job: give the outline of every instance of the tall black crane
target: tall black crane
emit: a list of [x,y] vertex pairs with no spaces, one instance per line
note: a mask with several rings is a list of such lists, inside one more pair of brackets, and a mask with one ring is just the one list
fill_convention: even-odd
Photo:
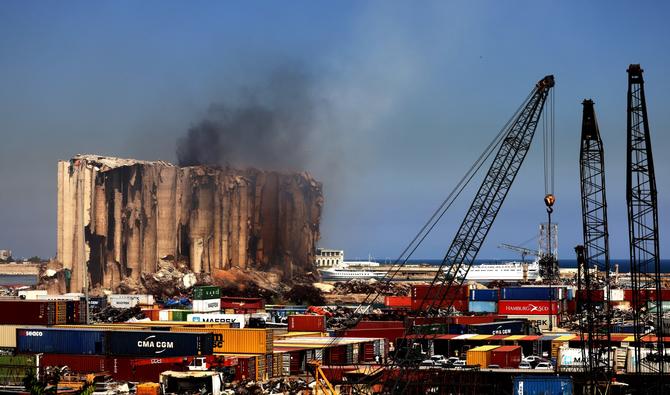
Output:
[[[583,233],[584,245],[576,247],[578,262],[578,300],[581,314],[580,321],[581,338],[584,343],[582,347],[584,365],[587,382],[584,394],[604,394],[608,392],[612,374],[609,347],[611,338],[610,333],[611,314],[610,301],[610,270],[606,196],[603,146],[594,109],[593,100],[584,100],[580,152],[580,178]],[[604,294],[604,305],[601,309],[595,298],[595,290],[602,290]],[[599,278],[598,273],[602,273],[603,277]]]
[[[492,225],[528,151],[550,90],[554,87],[554,76],[550,75],[540,80],[516,117],[511,124],[493,160],[483,181],[470,206],[430,286],[447,286],[441,298],[430,300],[429,311],[440,306],[452,287],[461,285],[477,255]],[[453,304],[453,298],[448,304]]]
[[[435,276],[430,285],[439,291],[436,297],[424,298],[419,309],[433,315],[440,309],[450,309],[456,296],[451,290],[461,286],[482,245],[521,166],[528,152],[550,91],[554,86],[554,77],[550,75],[540,80],[535,86],[513,118],[503,129],[495,156]],[[401,384],[402,377],[408,377],[401,372],[396,380],[389,380],[386,384],[384,392],[390,394],[416,392],[407,388],[409,383]],[[404,366],[400,369],[405,369],[409,366]]]
[[[653,376],[646,379],[648,393],[663,393],[663,377],[664,363],[657,362],[664,360],[664,346],[661,335],[662,323],[659,243],[657,193],[648,118],[644,90],[643,71],[639,64],[631,64],[628,69],[627,130],[627,172],[626,176],[627,188],[628,225],[629,229],[633,314],[635,329],[635,374],[641,375],[651,371]],[[644,336],[656,332],[656,341],[645,342]],[[651,324],[652,332],[647,332],[647,324]]]

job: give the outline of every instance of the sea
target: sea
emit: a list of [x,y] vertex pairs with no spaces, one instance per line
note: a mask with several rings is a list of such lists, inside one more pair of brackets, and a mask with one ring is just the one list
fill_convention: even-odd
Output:
[[[612,270],[614,270],[614,265],[619,264],[619,272],[630,272],[630,259],[610,259],[610,265]],[[411,259],[406,263],[411,264],[426,264],[439,265],[442,263],[442,259]],[[558,259],[559,267],[564,268],[577,268],[577,263],[576,259]],[[474,264],[495,263],[503,263],[512,261],[514,259],[476,259]],[[670,259],[661,259],[660,264],[661,273],[670,273]],[[527,260],[528,263],[533,262]],[[386,263],[393,263],[391,262],[383,262]]]

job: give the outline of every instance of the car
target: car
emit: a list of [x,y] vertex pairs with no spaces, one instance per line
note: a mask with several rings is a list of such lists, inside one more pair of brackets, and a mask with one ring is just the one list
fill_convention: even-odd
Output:
[[496,364],[490,364],[489,366],[488,364],[488,369],[499,369],[501,368],[500,365]]
[[454,362],[461,360],[457,357],[450,357],[446,359],[442,364],[443,367],[449,367],[453,366]]
[[522,361],[528,362],[532,367],[535,367],[538,363],[542,362],[543,358],[539,357],[541,356],[536,356],[532,355],[530,356],[524,357]]
[[537,364],[537,366],[533,369],[540,370],[553,370],[553,365],[549,362],[541,362]]
[[467,365],[465,360],[460,360],[460,359],[456,361],[455,360],[451,367],[460,369],[461,368]]
[[532,367],[530,363],[526,361],[521,361],[518,368],[521,369],[532,369]]
[[426,359],[428,360],[423,360],[420,365],[420,366],[425,367],[432,367],[436,366],[435,361],[434,361],[431,359]]
[[429,358],[432,360],[437,364],[441,365],[447,362],[447,359],[442,355],[434,355]]

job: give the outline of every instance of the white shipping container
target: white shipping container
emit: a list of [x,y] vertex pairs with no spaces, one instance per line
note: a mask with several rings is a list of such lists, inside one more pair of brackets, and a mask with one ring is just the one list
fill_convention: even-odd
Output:
[[116,294],[112,294],[108,296],[108,301],[111,307],[118,308],[130,308],[135,306],[139,304],[142,305],[154,305],[154,300],[153,295],[144,295]]
[[198,300],[193,300],[193,311],[196,312],[206,313],[207,312],[219,312],[221,309],[221,300],[217,298],[218,299]]
[[[585,360],[581,348],[559,347],[557,364],[560,371],[578,371],[583,369],[585,363],[588,363],[588,354]],[[617,357],[618,349],[614,347],[610,352],[610,366],[615,367],[617,362]]]
[[[658,362],[651,362],[646,360],[646,356],[649,355],[650,351],[649,349],[643,348],[641,351],[642,362],[640,365],[640,371],[643,373],[651,373],[658,372],[659,364]],[[636,372],[636,368],[635,364],[636,358],[635,348],[629,347],[627,351],[626,368],[626,373],[632,374]],[[664,363],[664,367],[663,371],[670,371],[670,363]],[[670,350],[665,349],[666,359],[670,354]]]
[[201,314],[195,313],[197,314],[187,314],[187,321],[192,322],[201,322],[224,323],[230,323],[231,327],[235,327],[244,328],[248,323],[249,315],[241,314],[223,314],[217,313]]
[[506,314],[508,320],[527,319],[531,328],[536,325],[542,330],[547,330],[551,321],[553,328],[557,327],[557,315],[512,315]]
[[611,301],[623,301],[624,299],[624,290],[622,289],[611,289],[610,292]]
[[23,290],[18,292],[18,296],[26,300],[36,300],[38,296],[45,295],[49,293],[45,290]]
[[67,295],[37,295],[36,299],[38,300],[57,301],[77,301],[81,300],[81,297],[77,296]]

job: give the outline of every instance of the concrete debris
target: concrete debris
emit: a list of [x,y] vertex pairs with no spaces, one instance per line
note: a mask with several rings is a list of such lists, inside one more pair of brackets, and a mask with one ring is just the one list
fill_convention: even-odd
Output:
[[137,320],[142,320],[147,317],[142,312],[139,306],[127,309],[120,309],[107,306],[97,313],[91,315],[91,322],[118,323],[126,322],[132,319]]
[[372,280],[351,280],[346,282],[335,282],[332,293],[341,295],[354,294],[378,294],[386,296],[410,296],[411,286],[405,283],[383,282]]
[[[312,270],[323,202],[322,185],[306,173],[292,173],[202,166],[180,167],[161,161],[153,162],[79,154],[70,160],[58,162],[58,230],[57,259],[71,275],[69,291],[81,291],[88,275],[90,286],[114,290],[129,278],[128,284],[140,284],[143,274],[156,272],[161,257],[173,256],[186,261],[189,269],[196,275],[235,267],[267,271],[275,268],[285,280]],[[184,287],[192,285],[193,277],[189,275],[185,280]]]
[[264,382],[244,381],[232,384],[225,384],[223,394],[232,395],[254,395],[279,394],[298,395],[309,389],[308,385],[303,379],[297,378],[278,378]]

